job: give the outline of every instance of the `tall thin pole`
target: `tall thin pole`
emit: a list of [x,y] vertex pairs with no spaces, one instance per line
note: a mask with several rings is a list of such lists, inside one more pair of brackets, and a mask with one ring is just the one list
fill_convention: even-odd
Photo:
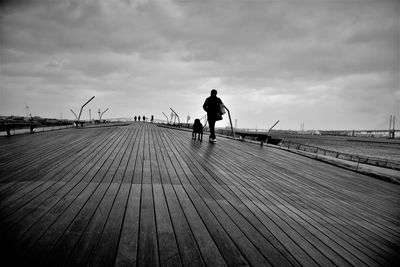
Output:
[[393,139],[395,139],[395,115],[393,115],[393,129],[392,134],[393,132],[392,136],[393,134]]
[[389,139],[392,139],[392,115],[390,115],[389,126]]
[[168,118],[166,114],[163,112],[162,112],[164,116],[165,116],[167,120],[167,124],[169,124]]
[[276,124],[274,124],[269,128],[268,133],[273,129],[271,128],[274,128],[279,122],[279,120],[274,123]]
[[78,122],[80,119],[80,118],[82,111],[84,107],[85,106],[92,100],[96,97],[94,96],[91,98],[81,107],[80,112],[78,118]]
[[[106,109],[106,110],[102,112],[100,116],[100,121],[101,119],[101,118],[105,112],[109,110],[109,108]],[[99,111],[100,111],[100,110],[99,109]]]
[[78,117],[72,109],[69,110],[75,115],[76,120],[78,120]]
[[28,118],[29,108],[29,107],[25,102],[26,114],[26,118]]
[[171,108],[170,108],[173,113],[175,114],[178,119],[179,125],[180,123],[180,119],[178,114]]
[[225,106],[224,106],[228,113],[228,115],[230,123],[232,134],[233,138],[235,138],[235,133],[233,127],[230,113],[229,109]]

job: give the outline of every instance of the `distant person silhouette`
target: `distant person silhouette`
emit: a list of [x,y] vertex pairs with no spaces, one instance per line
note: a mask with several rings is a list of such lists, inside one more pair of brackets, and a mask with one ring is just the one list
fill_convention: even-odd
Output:
[[151,119],[152,124],[154,120],[154,116],[152,114]]
[[216,121],[222,120],[221,108],[221,104],[223,106],[221,99],[217,97],[217,90],[213,89],[212,88],[210,97],[208,97],[205,101],[203,105],[203,109],[207,112],[207,117],[209,125],[210,131],[209,141],[213,143],[217,142],[216,141],[215,130],[215,125]]
[[142,117],[138,116],[138,120],[140,123],[141,118]]
[[144,115],[142,118],[142,119],[144,123],[146,119]]
[[137,117],[135,115],[134,119],[135,123],[137,121]]

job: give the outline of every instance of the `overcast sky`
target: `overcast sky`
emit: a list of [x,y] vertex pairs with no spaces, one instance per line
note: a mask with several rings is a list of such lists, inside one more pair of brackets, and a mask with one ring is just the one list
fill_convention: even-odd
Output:
[[[3,1],[0,8],[1,40],[1,66],[0,115],[25,115],[27,103],[33,116],[74,119],[71,109],[79,113],[80,106],[93,96],[94,100],[88,104],[82,115],[83,119],[89,119],[89,107],[93,113],[107,109],[104,118],[132,117],[136,115],[154,116],[163,120],[163,112],[169,115],[171,106],[185,122],[188,113],[192,120],[203,116],[202,104],[213,88],[218,89],[218,95],[230,110],[233,120],[237,119],[237,127],[265,129],[280,119],[276,129],[299,129],[303,122],[305,129],[385,129],[389,127],[389,114],[395,115],[400,126],[400,91],[399,78],[400,52],[400,0],[289,0],[285,1],[265,0],[204,1],[142,0],[95,0]],[[230,122],[226,116],[217,126],[225,126]]]

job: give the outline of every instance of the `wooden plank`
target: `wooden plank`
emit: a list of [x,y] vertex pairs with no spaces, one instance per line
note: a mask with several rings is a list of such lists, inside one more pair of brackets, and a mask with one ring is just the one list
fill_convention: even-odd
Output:
[[125,209],[127,204],[127,199],[129,195],[130,187],[125,184],[123,184],[120,189],[111,211],[108,218],[103,231],[91,258],[89,264],[89,265],[94,266],[111,266],[114,264],[116,251],[117,251],[121,228],[123,223]]
[[294,257],[299,264],[303,266],[317,266],[316,262],[306,253],[304,251],[299,244],[294,241],[282,228],[262,211],[255,203],[255,202],[250,200],[247,195],[242,192],[239,187],[235,186],[231,186],[231,188],[237,195],[241,200],[246,207],[259,219],[263,226],[257,229],[267,229],[267,235],[269,240],[274,240],[275,247],[285,247],[279,251],[288,258],[287,259]]
[[[298,187],[299,186],[295,187],[298,188]],[[308,189],[308,191],[309,191],[309,190]]]
[[[96,171],[94,176],[89,181],[88,186],[73,202],[63,213],[52,226],[51,228],[47,229],[46,233],[42,235],[40,248],[44,248],[40,252],[41,256],[36,259],[40,261],[45,260],[48,264],[59,261],[63,262],[68,257],[68,253],[65,253],[65,250],[74,246],[78,240],[93,212],[93,209],[106,190],[108,184],[104,184],[93,182],[99,172]],[[111,153],[113,153],[117,146],[112,150],[101,156],[103,158],[98,162],[105,162]],[[109,164],[107,165],[101,164],[101,168],[108,168]],[[85,175],[83,176],[80,182],[84,182]],[[120,142],[122,138],[119,138],[116,142]],[[79,215],[78,219],[74,218]],[[87,201],[90,204],[86,204]]]
[[[82,206],[78,205],[87,200],[98,186],[98,184],[90,183],[81,191],[76,192],[80,195],[73,195],[69,201],[61,202],[59,206],[52,210],[57,214],[54,217],[52,213],[48,213],[48,216],[44,217],[31,228],[22,241],[21,249],[18,251],[24,256],[25,264],[34,263],[33,265],[38,266],[45,264],[45,262],[49,260],[47,256],[52,254],[54,245],[60,238],[60,237],[72,222]],[[50,258],[53,262],[57,261],[57,257]],[[58,252],[62,255],[62,250]],[[57,212],[62,211],[61,215]],[[81,183],[80,185],[85,185],[85,183]],[[71,250],[67,247],[67,251]]]
[[132,183],[137,184],[142,184],[143,174],[143,163],[144,143],[144,130],[142,130],[138,138],[139,138],[139,144],[138,151],[136,159],[135,164],[133,179]]
[[[309,247],[308,251],[314,253],[319,250],[314,249],[309,246],[315,242],[318,242],[318,240],[313,238],[314,237],[310,235],[301,228],[300,227],[296,227],[294,228],[286,228],[286,231],[291,231],[295,230],[296,231],[300,231],[297,233],[302,233],[302,235],[306,235],[308,238],[303,239],[304,240],[297,238],[298,242],[301,242],[303,248],[304,247]],[[326,261],[326,259],[322,254],[316,255],[318,254],[314,254],[316,258],[320,261],[322,261],[321,260],[325,262],[325,264],[329,264],[329,261]],[[278,214],[282,216],[286,215],[282,213],[281,214],[279,209],[275,209],[273,205],[268,207],[272,208],[273,212]],[[328,253],[333,253],[326,249],[323,251],[329,255],[332,255]],[[289,224],[292,226],[297,226],[296,222]],[[289,218],[287,217],[283,217],[285,221]],[[339,256],[334,260],[340,259],[340,256],[336,255]],[[276,219],[279,219],[279,216],[275,216]],[[312,239],[312,242],[308,241],[308,239]],[[251,187],[251,185],[249,184],[245,185]],[[342,264],[346,264],[346,262],[341,262]],[[322,246],[324,244],[320,243],[321,247]],[[253,187],[256,188],[258,187]]]
[[98,206],[95,211],[81,236],[79,240],[76,244],[74,248],[69,254],[68,258],[66,261],[66,266],[79,266],[88,265],[88,264],[101,236],[107,220],[109,216],[114,199],[115,199],[121,184],[113,183],[109,185],[102,199],[99,201]]
[[[39,194],[45,191],[51,183],[46,183],[46,181],[53,180],[52,177],[57,176],[59,181],[63,177],[65,181],[69,181],[73,178],[78,176],[75,171],[83,168],[78,166],[86,166],[83,162],[83,158],[81,157],[77,159],[73,158],[68,162],[67,166],[61,167],[60,171],[54,172],[50,172],[42,178],[42,181],[37,182],[33,182],[27,187],[22,190],[18,191],[8,198],[3,200],[1,204],[2,207],[7,206],[10,212],[22,206],[30,201]],[[90,150],[84,152],[89,154],[86,154],[90,156]],[[87,157],[85,153],[82,157]]]
[[[280,265],[284,264],[285,261],[287,265],[288,263],[278,254],[270,254],[268,258],[268,259],[273,260],[275,257],[275,264],[280,264]],[[253,233],[249,233],[248,235],[252,237],[250,238],[253,239],[257,236],[253,229]],[[263,249],[264,252],[269,253],[269,251],[274,251],[270,248],[268,249]],[[241,220],[239,219],[242,217],[238,217],[238,214],[236,213],[235,221]],[[256,241],[255,244],[261,244],[259,243],[265,244],[265,242]],[[249,229],[248,225],[247,227],[241,227],[241,229]],[[225,204],[224,206],[226,207],[230,207],[229,206]],[[221,192],[221,188],[220,187],[218,191]],[[242,224],[246,222],[242,220]],[[224,196],[227,197],[227,195]],[[191,157],[186,157],[189,158]],[[221,201],[223,200],[218,200]],[[258,248],[261,249],[263,248]],[[246,217],[248,217],[247,215]],[[276,255],[276,257],[274,256]]]
[[128,203],[119,241],[117,253],[116,252],[115,266],[137,266],[137,253],[139,242],[139,224],[140,214],[141,192],[141,184],[136,184],[132,183]]
[[[93,135],[80,137],[75,135],[71,136],[61,137],[53,141],[54,145],[50,148],[44,147],[42,143],[37,144],[29,150],[25,146],[22,148],[9,148],[19,152],[18,154],[11,157],[12,158],[17,159],[17,161],[11,161],[19,168],[11,167],[7,168],[3,167],[3,169],[6,173],[9,172],[8,176],[1,176],[5,179],[14,179],[23,176],[35,174],[39,177],[44,173],[49,172],[48,168],[54,168],[58,159],[62,164],[62,161],[68,158],[68,155],[72,155],[78,153],[92,142],[94,138],[104,138],[108,137],[107,132],[100,135]],[[42,141],[49,141],[46,139],[40,139]],[[20,154],[24,155],[22,158]],[[39,139],[39,137],[35,139]]]
[[155,222],[154,205],[152,191],[152,184],[143,184],[142,187],[141,197],[140,216],[139,239],[137,257],[137,266],[159,266],[159,257],[157,241],[157,231]]
[[[54,195],[58,198],[63,195],[64,195],[63,188],[66,188],[68,191],[71,190],[72,183],[68,184],[64,182],[58,182],[60,183],[55,182],[52,186],[43,193],[34,198],[34,199],[21,208],[16,211],[12,214],[3,219],[5,229],[8,229],[27,217],[27,216],[32,215],[29,217],[39,218],[48,210],[49,210],[54,203],[46,201]],[[30,223],[24,222],[21,225],[25,226]]]
[[146,128],[145,132],[144,141],[143,139],[144,145],[143,143],[144,148],[143,153],[143,161],[142,180],[142,184],[151,184],[152,182],[151,164],[150,151],[149,132]]
[[226,263],[216,244],[214,242],[213,238],[208,231],[206,227],[202,221],[202,219],[196,210],[190,199],[186,193],[183,187],[177,185],[173,187],[178,198],[187,220],[189,224],[204,261],[205,265],[210,266],[226,266]]
[[[62,147],[58,144],[51,146],[41,150],[27,153],[25,157],[20,157],[14,158],[13,165],[3,166],[2,165],[0,173],[1,181],[6,182],[11,181],[19,177],[24,176],[28,174],[35,174],[36,172],[40,172],[45,173],[45,168],[52,168],[57,161],[63,160],[74,152],[76,153],[80,149],[79,146],[83,144],[78,144],[72,145],[66,149],[66,147]],[[43,161],[43,157],[47,159],[47,161]],[[47,151],[51,151],[50,153]]]
[[[273,211],[277,212],[277,210],[279,214],[279,211],[276,209]],[[313,237],[309,235],[308,237],[312,239]],[[296,229],[302,231],[302,229],[298,228]],[[314,239],[313,241],[315,242],[318,240]],[[337,256],[337,258],[341,258],[339,257]],[[344,264],[343,261],[342,264]],[[292,223],[291,225],[293,225]],[[245,227],[244,229],[246,229]]]
[[182,266],[182,262],[176,239],[176,234],[171,219],[169,208],[167,205],[166,198],[164,194],[164,190],[162,185],[157,184],[153,186],[153,190],[155,210],[157,230],[157,234],[160,257],[160,266]]
[[170,177],[170,175],[171,169],[169,172],[166,165],[166,161],[167,159],[165,155],[166,155],[166,150],[161,140],[160,139],[160,130],[155,133],[153,137],[156,151],[156,154],[155,154],[160,175],[160,180],[159,182],[163,185],[168,184],[172,184]]
[[[93,156],[97,154],[90,150],[93,146],[86,148],[76,155],[76,157],[71,157],[61,165],[45,174],[42,176],[40,181],[35,183],[35,181],[29,183],[23,188],[16,188],[17,192],[13,189],[12,195],[2,201],[2,207],[9,205],[11,202],[15,207],[20,203],[26,203],[33,196],[39,194],[32,190],[37,190],[37,188],[44,183],[49,180],[53,180],[53,177],[57,177],[57,180],[65,176],[64,180],[69,181],[67,180],[71,179],[76,176],[75,171],[80,170],[81,166],[85,166],[84,159],[92,154]],[[99,144],[93,148],[97,149],[100,145],[100,149],[102,144]],[[112,143],[107,145],[112,146]],[[30,195],[26,193],[31,192]]]
[[188,265],[202,266],[204,263],[200,252],[195,239],[193,235],[190,227],[182,210],[179,202],[177,198],[172,185],[165,185],[164,188],[166,198],[174,227],[175,232],[178,243],[179,249],[181,256],[183,265],[187,266]]
[[173,149],[170,142],[167,141],[169,141],[169,137],[164,132],[162,138],[163,142],[164,146],[165,146],[168,157],[166,157],[166,163],[167,169],[169,173],[170,178],[173,185],[180,185],[183,183],[189,183],[186,176],[182,169],[182,168],[179,167],[179,160],[177,159]]
[[189,185],[185,185],[185,190],[190,198],[198,213],[202,219],[206,227],[223,257],[228,266],[248,265],[248,263],[236,245],[230,237],[217,219],[206,205],[202,197],[195,191],[193,187]]
[[115,260],[118,244],[128,202],[130,190],[130,185],[132,180],[134,163],[136,159],[137,145],[137,129],[133,129],[134,133],[127,149],[127,157],[129,154],[129,158],[122,160],[120,169],[119,167],[113,182],[117,183],[121,183],[119,191],[114,203],[111,211],[106,223],[100,239],[91,259],[89,264],[96,266],[109,266],[113,265]]
[[166,145],[164,137],[164,133],[160,133],[159,140],[159,146],[161,146],[161,150],[160,151],[163,157],[163,161],[167,172],[168,174],[168,179],[167,177],[164,179],[165,183],[163,184],[167,184],[180,185],[181,183],[171,161],[170,155],[171,151],[167,145]]
[[81,183],[76,186],[71,186],[74,188],[64,197],[63,201],[58,202],[51,210],[39,219],[26,225],[23,224],[1,234],[13,241],[7,243],[12,245],[12,247],[7,255],[10,255],[10,259],[18,259],[16,266],[25,266],[31,264],[36,266],[40,266],[41,256],[39,254],[47,248],[52,240],[52,235],[48,235],[43,237],[44,233],[51,232],[53,228],[54,221],[60,216],[56,216],[69,207],[72,202],[82,191],[88,185]]
[[[295,189],[299,188],[299,186],[297,183],[296,187],[293,187],[293,190],[297,190]],[[308,189],[303,189],[307,191],[304,192],[308,192],[310,190]],[[311,200],[309,201],[306,202],[309,203],[313,201]],[[330,197],[326,198],[328,199],[332,198]],[[294,193],[290,194],[293,195],[293,194]],[[306,197],[308,196],[303,196]],[[293,186],[295,186],[294,184]],[[270,185],[269,187],[271,187]]]
[[[74,220],[68,227],[55,246],[52,253],[47,262],[51,264],[58,261],[63,262],[69,257],[69,253],[64,253],[76,245],[81,239],[81,236],[85,234],[86,228],[91,226],[98,229],[103,221],[102,219],[96,223],[96,218],[102,218],[101,209],[96,209],[100,204],[110,185],[109,183],[101,183],[108,176],[114,176],[115,168],[110,168],[112,164],[119,165],[119,163],[116,159],[116,156],[124,145],[125,136],[121,135],[117,145],[110,151],[104,154],[105,161],[98,170],[93,177],[89,177],[91,183],[95,183],[99,182],[98,186],[87,201],[83,204],[76,205],[82,207]],[[109,199],[113,197],[115,192],[112,192],[111,195],[105,205],[106,205],[105,209],[109,209],[112,203]],[[83,245],[93,245],[93,243],[83,241]],[[94,215],[94,224],[90,224],[90,222]],[[112,173],[107,172],[111,169]],[[94,240],[97,238],[92,236]],[[83,258],[77,257],[79,259]]]
[[[269,251],[274,251],[275,249],[271,247],[268,248],[263,250],[269,255],[266,257],[276,263],[274,264],[284,265],[284,264],[288,265],[289,263],[286,259],[281,256],[277,251],[274,252],[279,254],[270,254]],[[226,198],[228,196],[228,199],[235,202],[235,207],[236,207],[241,204],[238,204],[238,200],[234,195],[225,195]],[[217,188],[213,189],[219,192],[224,192],[228,193],[217,183],[213,185]],[[254,244],[264,244],[262,245],[268,244],[268,241],[264,240],[264,241],[257,240]],[[196,156],[194,155],[186,155],[185,159],[191,159]],[[202,173],[198,172],[197,176],[200,175],[200,179],[204,177]],[[248,220],[251,215],[247,212],[245,216]],[[289,254],[285,254],[288,258],[292,260],[292,264],[295,260],[289,257]],[[193,171],[194,169],[194,163],[190,169]],[[233,220],[236,221],[241,219],[237,217]],[[186,151],[183,149],[178,149],[181,151]],[[204,188],[204,183],[205,182],[201,183]],[[261,226],[258,223],[257,228]],[[249,234],[254,237],[254,233],[253,234]],[[270,239],[270,235],[268,235],[268,239]],[[186,162],[189,164],[191,163]],[[282,246],[279,247],[282,248]],[[206,175],[208,174],[207,172]],[[236,216],[238,215],[237,213]],[[249,227],[248,225],[247,228]]]
[[[6,142],[0,139],[0,149],[7,147],[7,153],[0,155],[0,170],[7,174],[6,180],[0,181],[0,221],[1,245],[7,244],[6,254],[18,265],[118,265],[230,265],[292,265],[296,266],[337,265],[379,265],[388,266],[395,265],[400,258],[396,253],[399,248],[400,224],[398,220],[400,187],[280,150],[219,138],[216,144],[193,141],[190,132],[162,128],[146,123],[135,123],[127,127],[76,131],[45,135],[48,141],[37,135],[16,136]],[[24,153],[15,162],[10,161],[19,153]],[[17,168],[25,160],[30,161],[23,167]]]
[[51,251],[46,253],[46,258],[45,265],[53,265],[57,263],[66,263],[67,260],[70,254],[83,234],[88,224],[91,217],[96,209],[96,207],[107,190],[108,184],[99,183],[95,190],[91,194],[88,199],[80,199],[83,201],[76,201],[72,207],[71,213],[73,214],[72,218],[68,219],[63,219],[62,225],[66,225],[68,222],[68,225],[62,233],[58,238],[52,237],[50,238],[53,240],[57,240],[56,244],[52,247]]

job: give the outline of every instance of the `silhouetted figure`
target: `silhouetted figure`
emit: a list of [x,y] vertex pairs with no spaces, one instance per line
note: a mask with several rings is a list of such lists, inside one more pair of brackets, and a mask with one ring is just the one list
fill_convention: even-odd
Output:
[[144,123],[146,119],[144,115],[142,118],[142,119]]
[[138,120],[140,123],[141,118],[142,117],[138,116]]
[[203,109],[207,112],[207,118],[209,125],[210,131],[210,135],[209,140],[214,143],[216,141],[215,130],[215,125],[216,121],[222,120],[222,116],[221,109],[223,106],[221,99],[217,97],[217,90],[213,89],[211,91],[211,96],[206,99],[203,105]]
[[154,120],[154,116],[152,114],[151,119],[152,124]]
[[135,115],[134,119],[135,123],[137,121],[137,117]]
[[196,136],[198,141],[199,140],[201,143],[203,136],[203,126],[199,119],[195,119],[194,122],[193,126],[192,139],[196,140]]

